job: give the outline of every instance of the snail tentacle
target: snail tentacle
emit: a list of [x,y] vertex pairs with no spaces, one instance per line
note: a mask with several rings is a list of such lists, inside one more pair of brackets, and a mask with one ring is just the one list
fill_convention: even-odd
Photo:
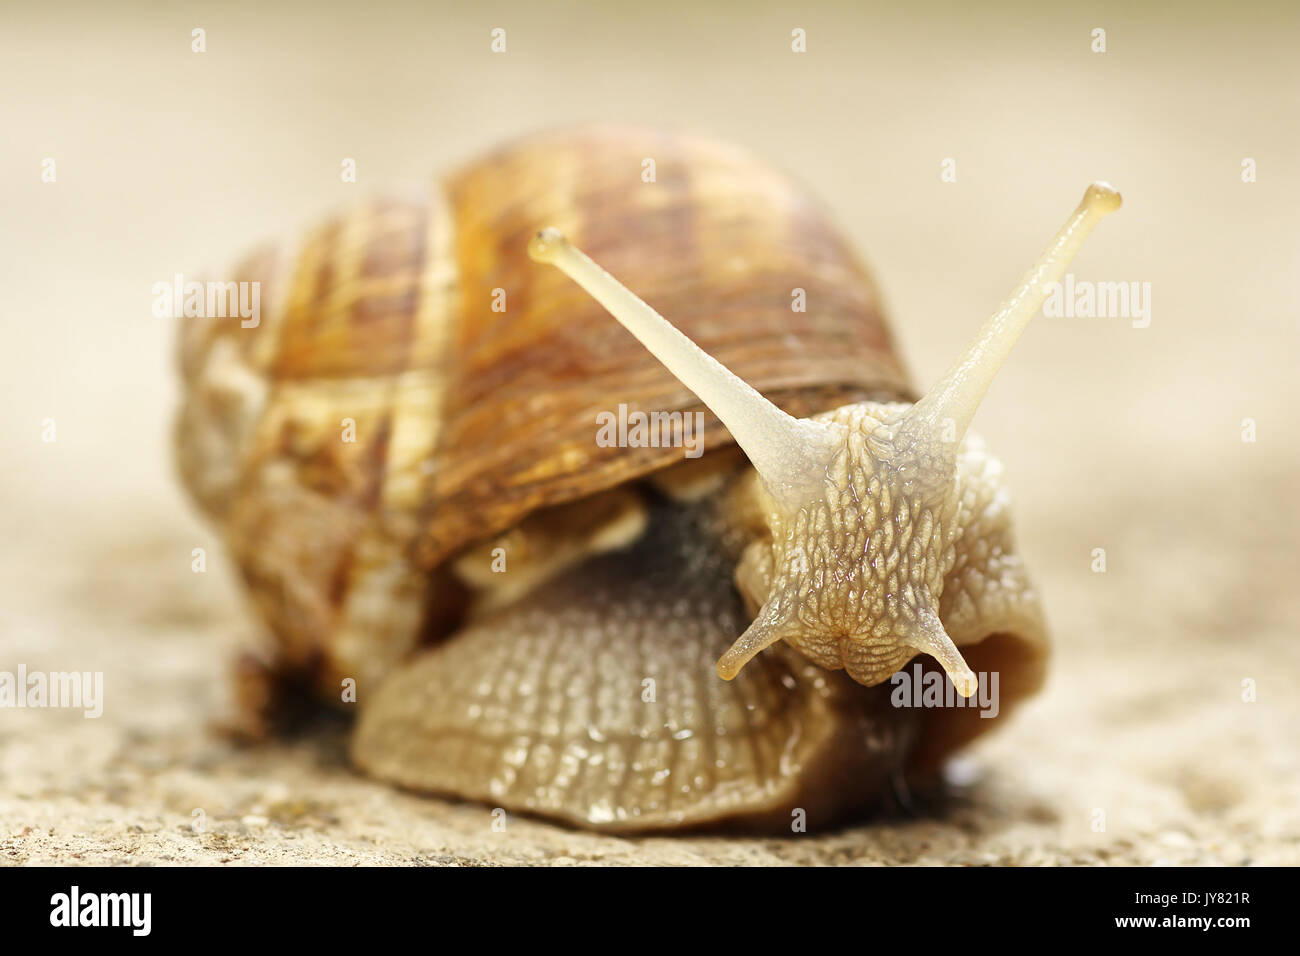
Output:
[[749,458],[775,500],[792,512],[820,494],[826,465],[842,440],[833,424],[797,418],[787,414],[702,349],[655,310],[568,241],[560,231],[550,228],[541,230],[529,243],[529,255],[536,261],[555,265],[598,301],[666,367],[719,417]]
[[1005,301],[985,322],[972,342],[947,372],[906,415],[902,430],[916,437],[947,434],[947,442],[958,441],[965,435],[982,399],[1015,343],[1047,297],[1051,283],[1060,281],[1087,236],[1098,221],[1121,206],[1121,194],[1106,182],[1095,182],[1089,186],[1079,204],[1044,252]]

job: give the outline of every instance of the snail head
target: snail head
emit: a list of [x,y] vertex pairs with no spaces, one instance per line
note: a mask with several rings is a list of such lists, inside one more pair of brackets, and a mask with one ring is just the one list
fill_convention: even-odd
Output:
[[736,578],[759,612],[718,663],[718,675],[729,680],[760,651],[783,639],[826,668],[843,668],[862,685],[880,684],[919,652],[936,658],[963,697],[974,693],[977,680],[939,617],[939,601],[962,531],[957,515],[962,505],[961,460],[972,418],[998,369],[1095,224],[1120,206],[1120,194],[1105,183],[1094,183],[1038,261],[942,378],[916,404],[855,403],[809,419],[789,416],[708,354],[552,228],[541,230],[528,245],[532,259],[555,265],[586,290],[718,416],[747,455],[762,485],[762,506],[770,536],[745,554]]

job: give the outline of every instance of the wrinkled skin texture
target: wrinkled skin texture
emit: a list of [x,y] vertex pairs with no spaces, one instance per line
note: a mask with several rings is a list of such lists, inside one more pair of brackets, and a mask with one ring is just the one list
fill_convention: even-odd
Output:
[[[966,707],[920,711],[892,706],[889,682],[867,688],[841,671],[824,669],[784,642],[759,653],[731,682],[717,679],[712,664],[753,618],[745,609],[746,556],[773,546],[763,532],[754,475],[746,469],[722,492],[693,505],[652,502],[645,536],[617,553],[592,555],[506,604],[487,599],[459,632],[412,660],[364,702],[351,754],[365,771],[411,789],[461,796],[596,829],[623,833],[721,825],[789,833],[793,812],[802,811],[810,827],[839,820],[875,807],[897,782],[933,770],[951,749],[999,724]],[[994,482],[998,469],[977,439],[968,439],[957,458],[962,462],[940,611],[975,669],[1000,672],[1000,717],[1041,683],[1045,658],[1041,613],[1011,547],[1004,497]],[[925,657],[926,673],[939,667]]]
[[774,648],[732,682],[720,681],[711,665],[748,620],[730,580],[734,563],[703,508],[658,504],[645,537],[617,555],[599,555],[543,584],[524,598],[473,620],[447,643],[420,656],[389,680],[363,711],[352,746],[353,759],[368,772],[406,787],[478,799],[509,810],[539,814],[586,827],[620,832],[721,825],[789,831],[797,811],[811,827],[865,809],[889,792],[888,778],[901,772],[924,715],[891,708],[887,687],[864,688],[841,674],[824,671],[789,648]]
[[750,510],[750,525],[761,529],[742,557],[736,580],[750,606],[787,642],[824,668],[844,670],[868,687],[886,680],[923,649],[915,644],[937,628],[960,646],[999,631],[1011,631],[1042,645],[1045,628],[1039,599],[1014,548],[1007,495],[1000,484],[1001,466],[978,437],[969,434],[959,443],[908,433],[903,415],[911,405],[867,403],[846,406],[816,418],[843,427],[844,446],[827,467],[823,496],[791,516],[775,506],[755,477],[741,487],[740,511]]

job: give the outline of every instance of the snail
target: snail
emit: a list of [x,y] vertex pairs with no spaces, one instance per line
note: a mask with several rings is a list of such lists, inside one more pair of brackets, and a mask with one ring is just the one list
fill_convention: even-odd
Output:
[[[365,773],[399,786],[614,833],[725,827],[788,831],[794,817],[816,826],[870,811],[903,781],[931,776],[953,750],[1000,722],[961,704],[995,676],[1001,720],[1042,684],[1049,649],[1041,602],[1015,549],[1000,464],[968,427],[996,371],[1092,227],[1121,201],[1111,186],[1095,183],[1039,261],[943,377],[919,398],[908,386],[869,273],[806,190],[740,150],[683,134],[601,126],[530,136],[458,169],[422,196],[368,203],[308,234],[299,244],[256,251],[234,278],[260,282],[265,310],[258,326],[195,321],[180,331],[184,396],[175,435],[182,480],[225,538],[253,603],[275,638],[275,659],[240,671],[247,711],[267,713],[287,686],[357,709],[350,756]],[[669,442],[596,442],[597,417],[619,408],[703,417],[698,459]],[[898,676],[911,674],[956,690],[949,707],[900,706]]]

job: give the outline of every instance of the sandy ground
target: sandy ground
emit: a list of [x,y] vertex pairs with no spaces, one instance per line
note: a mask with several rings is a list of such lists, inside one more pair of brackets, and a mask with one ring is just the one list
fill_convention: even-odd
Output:
[[[73,34],[54,13],[11,14],[0,39],[0,94],[7,145],[0,161],[7,224],[0,236],[5,346],[0,356],[5,462],[0,523],[0,669],[104,671],[106,705],[98,720],[61,710],[0,710],[0,860],[6,863],[475,864],[1300,863],[1300,597],[1295,586],[1300,448],[1295,357],[1300,351],[1300,251],[1293,219],[1300,202],[1300,137],[1293,56],[1300,15],[1281,6],[1225,14],[1187,5],[1139,15],[1114,5],[1046,20],[1032,6],[978,14],[939,6],[922,21],[855,5],[799,12],[763,5],[743,22],[685,6],[615,16],[575,5],[547,14],[501,4],[479,12],[337,10],[267,14],[239,5],[200,16],[146,4],[109,14],[87,4]],[[1122,187],[1127,207],[1100,228],[1075,270],[1082,277],[1151,282],[1152,324],[1139,330],[1123,319],[1037,319],[975,423],[1007,463],[1024,552],[1045,595],[1057,652],[1047,691],[952,767],[947,799],[835,833],[775,839],[601,837],[513,817],[496,833],[487,808],[405,795],[356,775],[343,758],[343,731],[332,726],[258,749],[239,749],[209,731],[225,702],[225,665],[236,647],[259,638],[214,540],[178,493],[165,436],[175,399],[172,326],[148,314],[152,283],[231,259],[258,238],[291,231],[358,194],[409,183],[528,127],[592,118],[677,123],[744,143],[813,183],[876,268],[917,381],[932,381],[1095,177]],[[487,31],[508,27],[509,53],[491,58]],[[361,183],[337,182],[342,156],[358,157]],[[793,25],[810,31],[803,60],[787,52]],[[1108,28],[1109,53],[1088,52],[1091,27]],[[209,53],[189,53],[190,29],[207,26]],[[209,548],[209,572],[190,573],[191,548]],[[39,182],[44,156],[57,157],[58,183]],[[940,183],[939,162],[957,157],[958,182]],[[1257,160],[1258,183],[1241,183],[1242,158]],[[1093,549],[1106,549],[1106,573],[1092,571]],[[57,441],[40,440],[46,418],[56,421]],[[1243,419],[1256,423],[1256,441],[1242,441]]]

